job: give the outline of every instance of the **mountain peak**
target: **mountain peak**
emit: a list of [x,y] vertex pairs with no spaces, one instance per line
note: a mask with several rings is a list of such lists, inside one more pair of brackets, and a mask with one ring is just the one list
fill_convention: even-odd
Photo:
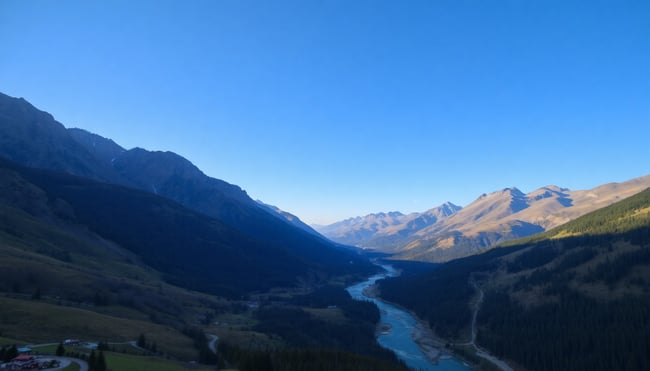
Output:
[[500,193],[506,194],[510,194],[514,196],[524,196],[525,194],[520,190],[516,187],[512,186],[514,187],[508,187],[501,190]]
[[110,167],[103,163],[98,163],[97,158],[81,144],[76,141],[62,124],[54,119],[52,115],[36,108],[23,98],[15,98],[0,93],[0,137],[2,141],[0,148],[0,155],[10,160],[30,167],[43,168],[64,172],[101,181],[116,179],[116,175]]
[[456,205],[450,202],[446,202],[438,206],[428,210],[423,213],[425,215],[440,217],[447,217],[453,214],[462,209],[462,207]]
[[545,189],[554,192],[566,192],[571,190],[568,188],[564,188],[554,185],[548,185],[543,187],[540,189]]
[[404,214],[398,211],[391,211],[387,212],[383,212],[371,213],[364,216],[359,216],[346,219],[347,221],[364,220],[362,219],[368,220],[375,219],[392,218],[396,218],[404,216]]
[[90,152],[95,154],[100,160],[109,165],[118,157],[127,150],[120,146],[112,140],[79,128],[69,128],[68,131],[73,138]]
[[568,195],[569,189],[551,185],[542,187],[528,194],[527,196],[530,200],[535,201],[539,201],[545,199],[551,198],[555,198],[559,200],[564,200],[561,202],[570,204]]
[[449,212],[449,215],[454,212],[458,211],[458,210],[462,209],[462,207],[454,204],[451,202],[446,202],[439,206],[439,208]]
[[489,193],[484,193],[479,196],[474,202],[478,202],[482,200],[488,200],[491,202],[496,199],[503,199],[522,198],[526,195],[516,187],[508,187],[500,190]]

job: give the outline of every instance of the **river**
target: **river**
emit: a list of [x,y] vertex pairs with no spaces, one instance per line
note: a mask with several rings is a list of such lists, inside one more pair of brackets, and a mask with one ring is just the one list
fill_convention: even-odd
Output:
[[347,290],[354,299],[361,300],[371,301],[377,305],[381,314],[380,323],[389,325],[390,329],[386,331],[381,331],[377,338],[378,343],[382,346],[393,351],[402,360],[410,367],[417,370],[440,371],[467,371],[472,369],[458,360],[445,354],[441,358],[437,363],[431,362],[424,354],[412,337],[417,321],[411,314],[395,306],[378,299],[368,297],[362,293],[366,287],[374,285],[376,281],[388,277],[396,276],[398,274],[393,267],[389,265],[381,265],[386,271],[386,272],[375,275],[365,281],[347,288]]

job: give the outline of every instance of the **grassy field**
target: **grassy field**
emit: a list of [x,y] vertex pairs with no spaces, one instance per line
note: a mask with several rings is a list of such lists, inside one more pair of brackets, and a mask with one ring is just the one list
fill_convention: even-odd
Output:
[[252,318],[251,315],[241,314],[224,313],[216,317],[213,322],[213,325],[231,330],[245,330],[250,328],[256,325],[257,321]]
[[63,371],[78,371],[80,370],[80,366],[76,363],[71,363],[71,364],[63,369]]
[[57,349],[58,345],[45,345],[47,346],[32,347],[32,350],[37,353],[42,354],[55,354]]
[[[196,359],[197,355],[191,340],[176,329],[187,323],[195,323],[200,315],[211,312],[213,307],[225,305],[218,299],[172,286],[161,280],[157,272],[139,264],[129,253],[87,232],[54,227],[20,210],[0,205],[0,335],[0,344],[53,343],[68,338],[76,338],[86,341],[124,342],[134,340],[143,332],[150,342],[155,342],[158,350],[182,359]],[[99,293],[108,299],[103,305],[93,305],[94,297]],[[174,327],[153,323],[152,318],[172,323]],[[38,290],[39,300],[30,300]],[[119,300],[132,302],[126,305],[120,304]]]
[[137,339],[140,333],[144,333],[149,341],[155,341],[159,350],[184,359],[194,359],[196,355],[192,345],[192,340],[173,328],[144,321],[113,317],[80,308],[66,307],[36,301],[7,298],[0,297],[0,327],[7,338],[19,338],[31,343],[50,343],[60,341],[66,338],[76,338],[86,341],[95,341],[124,342]]
[[167,360],[156,357],[137,356],[111,352],[104,352],[108,368],[121,371],[140,371],[145,370],[168,371],[181,371],[188,370],[203,371],[214,370],[214,368],[208,368],[194,364],[181,363]]
[[6,337],[0,337],[0,346],[13,345],[20,345],[27,344],[23,341],[22,341]]
[[[136,354],[141,351],[128,344],[118,344],[114,346],[119,352],[108,351],[104,352],[108,367],[113,370],[118,371],[138,371],[145,370],[168,371],[182,371],[186,370],[203,371],[214,370],[214,368],[210,368],[203,365],[199,365],[195,363],[187,363],[169,360],[159,357]],[[54,354],[58,345],[45,345],[47,346],[33,347],[34,351],[41,354]],[[25,344],[25,341],[18,341],[0,336],[0,345],[15,344]],[[87,355],[89,351],[85,349],[67,346],[66,350],[80,352]],[[75,363],[73,363],[64,369],[64,371],[74,371],[79,370],[79,366]],[[137,353],[135,354],[129,354],[123,353],[124,351]]]

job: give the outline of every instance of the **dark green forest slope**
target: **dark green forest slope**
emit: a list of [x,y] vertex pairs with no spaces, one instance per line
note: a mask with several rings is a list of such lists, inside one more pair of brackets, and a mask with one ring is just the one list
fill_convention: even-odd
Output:
[[497,355],[529,369],[540,370],[631,370],[650,369],[650,235],[650,189],[634,196],[537,236],[513,242],[482,254],[444,264],[431,273],[412,277],[397,278],[380,282],[382,297],[408,307],[427,320],[439,335],[457,342],[467,342],[472,311],[471,302],[476,296],[476,290],[468,283],[475,281],[486,294],[478,316],[479,329],[477,342]]
[[[263,240],[256,240],[218,221],[188,209],[172,201],[149,193],[44,170],[23,168],[2,160],[0,166],[9,174],[19,177],[34,188],[41,190],[50,204],[58,204],[68,212],[68,222],[84,226],[101,236],[132,252],[150,266],[163,273],[167,282],[187,288],[228,297],[237,297],[253,291],[261,291],[280,286],[296,286],[299,281],[315,283],[336,275],[357,274],[363,276],[374,269],[370,264],[349,252],[339,251],[320,251],[302,255]],[[19,194],[13,202],[19,203],[24,201]]]

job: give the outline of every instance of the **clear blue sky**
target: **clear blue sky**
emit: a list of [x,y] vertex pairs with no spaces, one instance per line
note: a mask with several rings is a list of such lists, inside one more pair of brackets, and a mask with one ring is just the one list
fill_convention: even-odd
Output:
[[423,211],[447,201],[465,206],[481,194],[514,185],[526,192],[551,183],[580,190],[611,181],[621,181],[650,173],[650,1],[462,1],[299,0],[295,1],[43,1],[1,0],[0,5],[0,92],[22,97],[50,113],[67,127],[81,127],[114,140],[124,146],[177,152],[191,160],[207,174],[241,186],[253,197],[291,211],[309,223],[325,223],[378,211]]

